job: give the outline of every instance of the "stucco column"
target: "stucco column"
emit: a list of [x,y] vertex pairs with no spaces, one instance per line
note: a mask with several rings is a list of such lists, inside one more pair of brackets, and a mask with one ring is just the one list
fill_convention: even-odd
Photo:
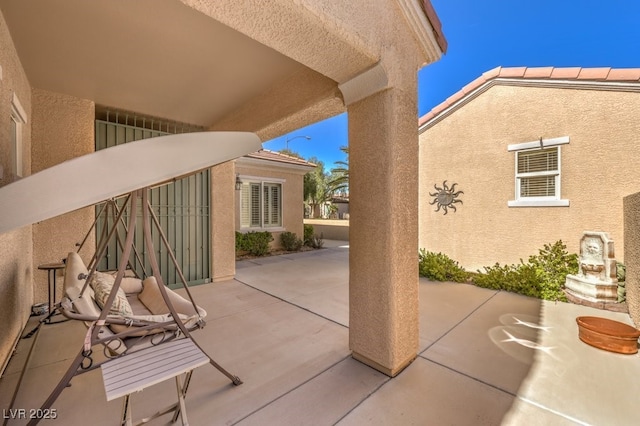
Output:
[[[95,152],[95,107],[92,101],[33,88],[32,97],[32,149],[31,154],[32,174],[73,158]],[[80,243],[89,230],[95,218],[95,210],[93,206],[89,206],[33,225],[33,261],[34,269],[42,263],[59,263],[69,252],[77,249],[76,243]],[[45,302],[48,298],[47,271],[36,269],[34,273],[34,302]],[[88,261],[95,246],[94,233],[90,233],[88,240],[80,253],[84,260]],[[60,299],[62,292],[62,270],[57,270],[57,303]]]
[[418,201],[418,137],[416,119],[416,90],[407,91],[391,88],[375,94],[348,106],[350,162],[350,326],[350,347],[355,358],[390,376],[395,376],[416,357],[418,346],[418,266],[417,261]]
[[231,279],[235,276],[235,166],[233,162],[227,162],[211,168],[211,201],[210,205],[211,231],[211,277],[213,282]]
[[640,327],[640,192],[623,198],[624,238],[624,256],[626,267],[626,298],[629,314],[636,327]]

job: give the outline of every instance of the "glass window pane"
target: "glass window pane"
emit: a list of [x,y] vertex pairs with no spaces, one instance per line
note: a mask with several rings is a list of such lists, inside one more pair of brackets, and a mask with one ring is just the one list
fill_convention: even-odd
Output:
[[556,195],[556,176],[540,176],[538,177],[533,177],[521,178],[520,185],[520,197],[552,197]]
[[547,171],[554,171],[558,170],[558,148],[551,148],[542,150],[519,152],[518,155],[518,173],[531,173]]

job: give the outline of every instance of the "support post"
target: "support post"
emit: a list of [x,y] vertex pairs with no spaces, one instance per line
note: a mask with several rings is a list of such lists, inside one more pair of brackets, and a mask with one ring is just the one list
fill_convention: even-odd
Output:
[[389,88],[349,105],[350,189],[350,280],[349,284],[350,312],[350,346],[354,358],[392,377],[396,375],[417,357],[419,312],[418,299],[418,200],[418,139],[416,119],[416,92]]

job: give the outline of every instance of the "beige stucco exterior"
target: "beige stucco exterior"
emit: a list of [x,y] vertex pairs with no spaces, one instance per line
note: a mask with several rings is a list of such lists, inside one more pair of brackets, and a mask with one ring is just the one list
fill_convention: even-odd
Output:
[[[53,166],[75,157],[93,152],[95,148],[94,133],[94,102],[66,95],[53,93],[39,89],[33,89],[32,97],[33,105],[33,117],[32,134],[33,148],[31,153],[33,173]],[[95,218],[95,212],[92,206],[33,225],[33,257],[34,267],[44,264],[61,262],[82,240],[89,230]],[[48,301],[47,271],[37,269],[34,279],[34,302]],[[88,260],[92,254],[95,243],[92,232],[81,254]],[[62,294],[62,270],[58,270],[57,295]]]
[[629,314],[634,323],[636,328],[640,327],[640,193],[635,193],[624,198],[624,251],[626,258],[626,295]]
[[[587,230],[607,232],[614,241],[617,260],[624,261],[623,197],[640,191],[640,183],[631,177],[640,159],[637,147],[640,124],[636,116],[640,113],[640,87],[627,84],[628,90],[616,90],[613,85],[593,83],[589,89],[551,82],[540,83],[512,80],[507,84],[496,83],[481,93],[470,95],[426,124],[420,136],[420,247],[432,251],[445,253],[470,271],[497,263],[516,263],[537,252],[544,244],[562,240],[571,252],[578,253],[582,232]],[[540,140],[549,138],[568,137],[569,143],[561,146],[561,198],[569,201],[569,207],[508,207],[508,202],[515,199],[515,153],[507,151],[508,145]],[[455,204],[457,211],[435,212],[437,206],[428,204],[433,201],[434,185],[441,187],[445,179],[450,187],[455,182],[462,204]]]
[[[33,172],[93,150],[94,105],[213,130],[253,131],[266,140],[345,111],[349,113],[351,162],[350,343],[354,356],[390,375],[395,375],[416,356],[418,338],[416,245],[417,241],[417,176],[416,81],[418,68],[438,59],[446,47],[435,13],[427,0],[275,1],[192,0],[87,2],[79,0],[61,2],[0,0],[0,119],[0,161],[5,172],[0,185],[9,184],[13,178],[7,176],[9,112],[13,93],[17,94],[27,115],[23,144],[25,177]],[[40,262],[58,261],[87,232],[91,214],[91,208],[0,235],[0,321],[8,325],[0,329],[0,360],[4,365],[28,315],[30,306],[45,296],[46,273],[35,269]],[[224,164],[212,171],[212,280],[231,278],[234,273],[235,192],[231,184],[239,170]],[[286,178],[285,205],[300,212],[284,211],[284,228],[302,236],[302,221],[294,218],[302,214],[302,178]],[[370,197],[371,188],[376,188],[377,197]],[[391,200],[381,208],[379,199]]]
[[[0,325],[0,372],[4,369],[14,345],[29,316],[33,297],[34,266],[32,256],[32,229],[28,227],[0,235]],[[26,115],[27,124],[23,126],[23,173],[28,174],[31,169],[31,161],[29,153],[31,149],[31,130],[29,124],[32,120],[31,95],[31,87],[18,56],[3,16],[0,15],[0,149],[0,164],[1,170],[0,185],[8,184],[16,179],[12,171],[9,126],[13,97],[17,97]]]

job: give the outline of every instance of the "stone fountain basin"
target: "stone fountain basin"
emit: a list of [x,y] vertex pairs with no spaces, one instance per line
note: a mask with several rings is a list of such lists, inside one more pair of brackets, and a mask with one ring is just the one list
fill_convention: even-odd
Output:
[[640,336],[640,330],[624,323],[604,318],[589,316],[582,316],[576,318],[579,330],[579,338],[584,342],[597,348],[612,352],[623,354],[634,354],[638,352],[638,339]]

